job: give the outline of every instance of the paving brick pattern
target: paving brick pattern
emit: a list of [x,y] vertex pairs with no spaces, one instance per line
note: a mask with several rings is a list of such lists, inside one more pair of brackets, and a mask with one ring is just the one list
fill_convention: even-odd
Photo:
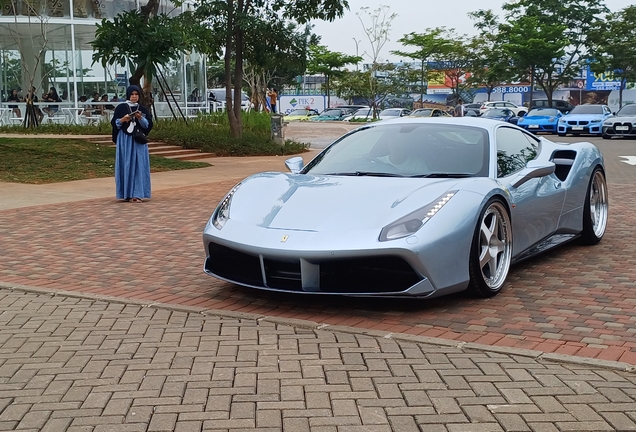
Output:
[[217,202],[237,180],[160,191],[154,194],[152,200],[142,204],[120,203],[111,198],[0,211],[0,282],[65,290],[230,311],[250,312],[270,316],[301,319],[323,323],[442,338],[459,341],[527,349],[636,364],[636,242],[636,202],[633,198],[633,185],[610,184],[611,212],[607,234],[599,245],[590,248],[571,244],[513,267],[504,291],[493,299],[474,299],[462,294],[431,300],[370,300],[278,294],[245,289],[206,276],[203,272],[202,230]]
[[0,289],[0,430],[72,432],[145,431],[237,431],[241,430],[338,432],[429,431],[636,431],[636,373],[563,363],[547,362],[523,356],[428,344],[403,338],[379,337],[353,331],[335,331],[319,326],[289,326],[270,319],[252,319],[249,315],[223,316],[192,308],[149,307],[125,301],[121,302]]

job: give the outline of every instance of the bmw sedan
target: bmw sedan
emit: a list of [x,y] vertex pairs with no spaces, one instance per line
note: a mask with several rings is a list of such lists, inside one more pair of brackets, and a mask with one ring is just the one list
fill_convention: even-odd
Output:
[[636,137],[636,104],[629,104],[622,107],[615,115],[604,121],[602,128],[602,137],[605,139],[609,139],[612,137]]
[[589,104],[577,105],[567,114],[560,118],[557,127],[557,132],[559,136],[565,136],[568,134],[572,134],[576,136],[581,134],[602,135],[602,124],[612,115],[611,111],[607,105]]

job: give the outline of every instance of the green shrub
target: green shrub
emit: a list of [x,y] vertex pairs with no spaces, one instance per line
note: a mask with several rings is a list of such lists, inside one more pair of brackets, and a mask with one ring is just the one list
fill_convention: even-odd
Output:
[[[234,138],[230,131],[229,120],[225,112],[216,113],[200,115],[185,122],[181,119],[156,119],[149,138],[154,141],[159,141],[192,149],[199,149],[204,152],[214,153],[220,156],[279,155],[285,155],[302,153],[309,148],[309,144],[286,140],[284,145],[277,144],[271,138],[271,116],[267,113],[249,112],[242,114],[243,133],[241,138]],[[43,124],[36,128],[26,128],[20,125],[0,127],[0,132],[7,133],[36,134],[111,135],[111,125],[105,121],[95,125]]]

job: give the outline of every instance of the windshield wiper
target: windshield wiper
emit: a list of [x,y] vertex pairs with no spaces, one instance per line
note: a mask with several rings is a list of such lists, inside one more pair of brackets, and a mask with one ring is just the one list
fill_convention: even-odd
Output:
[[322,175],[327,175],[350,176],[365,176],[386,177],[404,177],[403,175],[392,173],[378,172],[356,171],[354,172],[329,173]]
[[409,177],[420,178],[461,178],[474,177],[474,175],[472,174],[458,173],[428,173],[430,174],[415,175]]

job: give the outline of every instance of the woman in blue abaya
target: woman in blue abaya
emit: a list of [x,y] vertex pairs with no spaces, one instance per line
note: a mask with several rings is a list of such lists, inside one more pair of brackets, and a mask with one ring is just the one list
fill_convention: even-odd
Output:
[[152,128],[152,119],[148,110],[139,103],[141,91],[139,87],[132,85],[126,89],[126,102],[120,103],[115,109],[112,122],[113,130],[113,140],[116,144],[115,176],[116,186],[116,197],[120,200],[135,202],[140,202],[151,197],[150,166],[148,145],[135,142],[132,135],[135,125],[139,126],[146,136]]

